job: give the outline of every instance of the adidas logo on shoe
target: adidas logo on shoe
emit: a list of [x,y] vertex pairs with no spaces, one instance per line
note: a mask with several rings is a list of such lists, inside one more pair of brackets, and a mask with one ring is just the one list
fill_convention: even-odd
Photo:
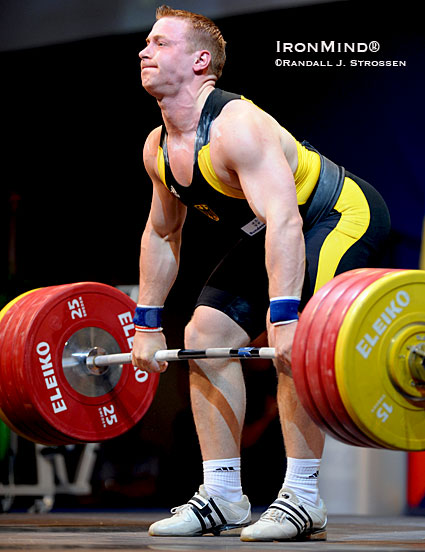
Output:
[[228,530],[245,527],[251,522],[251,511],[250,504],[246,496],[243,496],[241,501],[237,502],[229,502],[219,497],[212,497],[207,494],[202,484],[197,492],[185,505],[171,509],[172,517],[158,521],[152,524],[149,529],[149,535],[154,536],[196,536],[211,533],[218,536],[221,532]]

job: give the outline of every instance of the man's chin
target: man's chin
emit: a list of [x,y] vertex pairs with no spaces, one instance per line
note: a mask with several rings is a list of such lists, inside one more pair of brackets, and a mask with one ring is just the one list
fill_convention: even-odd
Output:
[[151,95],[155,97],[158,97],[159,94],[154,85],[147,80],[148,79],[144,80],[142,77],[142,85],[145,90]]

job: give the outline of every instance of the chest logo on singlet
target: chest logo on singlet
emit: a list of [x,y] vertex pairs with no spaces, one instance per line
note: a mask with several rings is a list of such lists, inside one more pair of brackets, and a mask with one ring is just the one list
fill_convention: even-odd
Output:
[[180,199],[180,195],[178,193],[175,189],[174,186],[171,185],[170,187],[167,186],[169,190],[176,198]]
[[197,204],[193,206],[212,220],[217,221],[219,221],[219,217],[215,214],[213,210],[208,207],[208,205],[204,204]]

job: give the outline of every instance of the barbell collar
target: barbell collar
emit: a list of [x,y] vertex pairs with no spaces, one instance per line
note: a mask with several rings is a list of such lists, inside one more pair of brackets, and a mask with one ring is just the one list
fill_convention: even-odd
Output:
[[418,345],[412,346],[409,348],[410,354],[409,352],[408,362],[411,374],[414,379],[414,386],[423,386],[425,383],[425,347],[423,343]]
[[420,356],[425,359],[425,349],[423,349],[423,345],[418,345],[410,348],[411,353],[412,353],[415,355]]

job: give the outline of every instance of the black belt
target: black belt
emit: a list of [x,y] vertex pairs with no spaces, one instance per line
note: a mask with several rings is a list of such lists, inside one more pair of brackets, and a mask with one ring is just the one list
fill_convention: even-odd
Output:
[[341,192],[345,176],[345,167],[339,166],[321,154],[312,146],[307,142],[303,140],[302,145],[308,149],[317,153],[320,157],[321,164],[319,178],[311,199],[308,203],[307,211],[304,217],[305,226],[308,228],[314,225],[321,219],[323,215],[329,213],[336,203]]

